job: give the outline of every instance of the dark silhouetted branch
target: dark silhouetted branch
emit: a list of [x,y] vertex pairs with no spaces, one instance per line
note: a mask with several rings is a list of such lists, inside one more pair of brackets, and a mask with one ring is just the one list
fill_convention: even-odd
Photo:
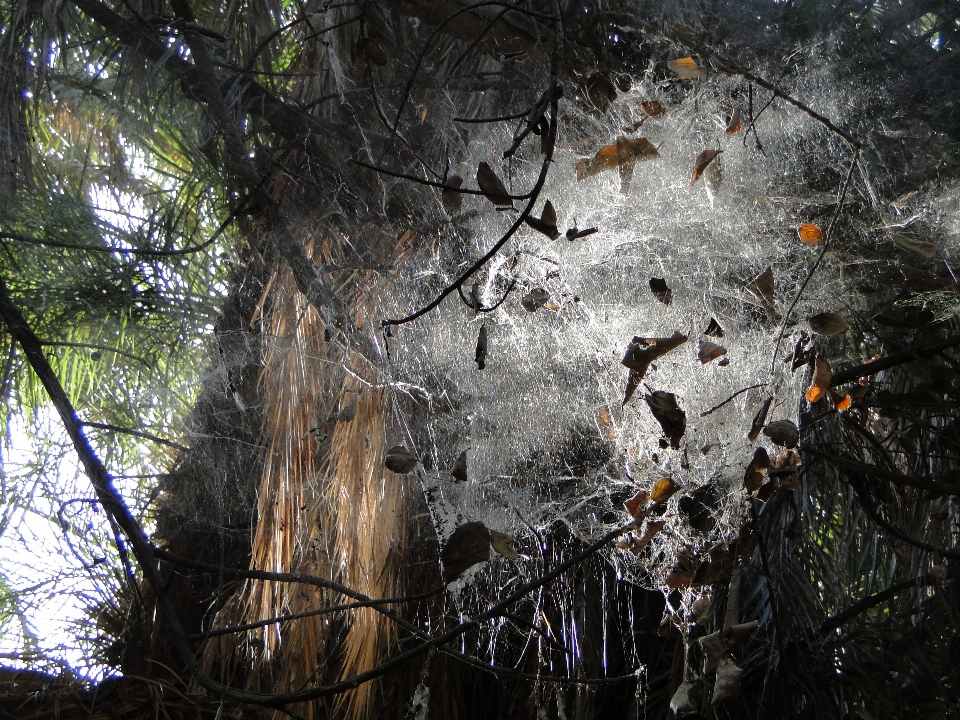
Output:
[[866,376],[907,363],[918,358],[932,356],[946,349],[960,345],[960,335],[953,335],[943,340],[921,347],[909,350],[843,370],[833,374],[830,383],[832,387]]
[[905,581],[873,594],[857,602],[844,611],[827,619],[820,625],[819,632],[825,633],[835,629],[860,614],[895,597],[901,593],[912,588],[917,589],[934,584],[936,580],[932,575],[926,574],[916,579]]

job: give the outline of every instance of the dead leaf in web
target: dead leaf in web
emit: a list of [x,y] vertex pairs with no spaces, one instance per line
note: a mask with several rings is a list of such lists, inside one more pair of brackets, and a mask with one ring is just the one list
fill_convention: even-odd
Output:
[[364,37],[359,43],[361,51],[368,61],[373,64],[381,67],[387,65],[388,59],[386,54],[380,44],[374,39],[370,37]]
[[711,704],[715,706],[733,700],[739,696],[740,682],[743,671],[736,664],[730,656],[726,656],[719,661],[712,695]]
[[475,361],[477,364],[479,370],[483,370],[485,366],[487,351],[488,338],[486,326],[482,325],[479,331],[475,355]]
[[456,579],[472,566],[489,560],[491,540],[491,533],[482,522],[469,522],[456,529],[446,543],[440,554],[440,559],[443,565],[443,580],[448,583]]
[[357,410],[357,405],[356,400],[354,400],[337,412],[332,414],[328,420],[332,423],[343,423],[350,422],[355,418]]
[[727,352],[726,348],[711,342],[705,341],[704,342],[700,342],[698,350],[698,359],[702,364],[706,364],[717,358],[726,354]]
[[917,256],[925,259],[929,259],[935,256],[937,252],[937,246],[930,242],[919,240],[909,235],[901,233],[891,234],[891,238],[897,246]]
[[585,84],[586,95],[591,104],[598,110],[605,115],[610,105],[617,97],[616,88],[608,77],[602,73],[594,73],[587,80]]
[[829,394],[837,410],[842,412],[847,410],[852,404],[852,398],[847,394],[842,394],[830,389]]
[[705,71],[699,67],[693,58],[688,56],[688,57],[678,59],[667,62],[667,67],[673,72],[682,80],[696,80],[701,78]]
[[679,718],[696,713],[699,703],[701,693],[698,685],[688,679],[684,679],[675,692],[670,701],[670,709],[675,717]]
[[460,482],[466,482],[468,478],[467,473],[467,452],[465,449],[460,455],[450,471],[451,476],[456,480]]
[[763,434],[771,439],[776,445],[787,448],[792,448],[796,447],[799,441],[799,431],[796,425],[792,421],[784,419],[772,422],[766,425],[763,430]]
[[653,118],[661,116],[664,112],[662,104],[657,101],[641,101],[641,107],[648,116]]
[[764,484],[766,480],[764,472],[770,465],[769,455],[765,449],[761,447],[755,450],[754,455],[746,470],[744,478],[744,489],[750,494],[757,492]]
[[673,590],[689,584],[693,581],[694,575],[694,568],[690,558],[684,557],[678,557],[676,561],[671,568],[665,580],[666,587]]
[[571,241],[585,237],[599,232],[598,228],[594,227],[583,230],[580,230],[576,227],[571,227],[566,232],[566,236],[569,241]]
[[702,333],[708,336],[715,337],[719,338],[724,336],[724,332],[722,328],[719,324],[715,319],[711,317],[707,329]]
[[641,489],[633,496],[624,502],[624,506],[630,515],[635,519],[640,517],[650,498],[650,494],[648,491]]
[[541,288],[534,288],[521,298],[521,304],[524,309],[529,312],[533,312],[546,305],[550,298],[549,292]]
[[384,462],[384,465],[393,472],[400,474],[406,474],[412,471],[416,466],[418,462],[418,458],[412,454],[402,446],[397,445],[387,451]]
[[828,362],[822,356],[817,355],[815,359],[815,364],[813,377],[811,385],[805,395],[808,402],[812,404],[821,399],[829,389],[832,375],[832,371]]
[[612,440],[616,438],[617,432],[610,415],[609,410],[605,407],[600,407],[597,412],[597,424],[603,438],[608,440]]
[[772,310],[774,306],[774,294],[775,288],[772,267],[767,267],[764,271],[745,286],[745,288],[761,301],[765,307]]
[[748,434],[748,439],[751,441],[755,441],[759,435],[766,421],[766,419],[770,406],[772,402],[772,398],[768,397],[765,400],[760,409],[756,414],[753,419],[750,430]]
[[651,498],[655,504],[664,503],[678,491],[680,487],[673,479],[668,477],[659,479],[654,483],[651,494]]
[[841,335],[849,331],[850,327],[843,317],[838,313],[821,313],[808,318],[811,330],[816,333],[827,336]]
[[509,197],[508,191],[503,183],[487,162],[480,162],[478,167],[476,180],[479,188],[486,198],[495,205],[499,207],[513,207],[513,201]]
[[678,406],[676,396],[672,393],[664,391],[655,391],[650,395],[644,398],[655,418],[661,426],[665,436],[669,439],[672,449],[679,449],[679,443],[686,429],[686,419],[685,412]]
[[697,156],[692,176],[691,185],[693,185],[710,164],[723,152],[722,150],[706,149]]
[[670,338],[648,338],[634,337],[628,347],[621,363],[630,370],[623,406],[629,401],[653,361],[687,341],[688,337],[676,330]]
[[445,184],[447,187],[443,188],[441,198],[444,209],[452,216],[459,214],[462,209],[462,194],[456,191],[462,186],[463,180],[460,176],[454,175],[448,178]]
[[619,136],[616,143],[602,147],[592,159],[583,159],[577,163],[577,180],[582,180],[607,170],[621,168],[621,185],[623,185],[623,174],[629,172],[631,176],[636,162],[660,157],[656,147],[645,138],[629,139],[623,136]]
[[820,229],[816,224],[809,223],[801,225],[798,229],[798,235],[803,243],[811,245],[820,243],[823,239],[822,233]]
[[651,278],[649,281],[650,288],[657,300],[664,304],[669,306],[672,301],[672,291],[667,285],[664,278]]
[[519,558],[519,554],[513,546],[515,539],[513,536],[494,530],[490,530],[490,543],[493,550],[502,556],[514,561]]
[[727,121],[725,132],[729,135],[738,132],[741,128],[740,120],[741,110],[739,106],[734,109],[732,114]]
[[561,234],[557,228],[557,217],[555,209],[551,202],[548,199],[545,203],[540,219],[529,216],[524,220],[528,226],[547,236],[552,240],[556,240]]

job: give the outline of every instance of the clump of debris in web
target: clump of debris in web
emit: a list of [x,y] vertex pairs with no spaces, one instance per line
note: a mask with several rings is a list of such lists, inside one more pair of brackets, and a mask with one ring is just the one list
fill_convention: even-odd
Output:
[[[636,528],[605,551],[622,575],[648,587],[670,587],[677,558],[701,557],[737,537],[747,498],[793,490],[794,428],[810,372],[793,361],[808,352],[809,316],[837,312],[844,281],[829,256],[785,323],[785,314],[821,250],[816,233],[825,234],[851,156],[843,143],[805,114],[775,102],[751,125],[747,82],[714,72],[695,80],[646,77],[600,115],[572,97],[561,101],[556,153],[532,216],[495,256],[436,310],[393,331],[390,347],[396,381],[424,388],[429,408],[424,436],[396,438],[422,462],[419,472],[444,544],[465,524],[491,534],[495,554],[486,571],[510,576],[542,558],[544,532],[561,524],[584,543],[636,518]],[[436,203],[447,218],[427,262],[401,281],[407,297],[384,299],[384,317],[399,317],[428,303],[486,252],[518,218],[518,210],[475,194],[444,203],[438,190]],[[469,139],[450,145],[451,171],[471,190],[489,169],[514,196],[528,192],[541,169],[540,141],[532,136],[510,160],[504,160],[514,127],[471,125]],[[841,102],[817,95],[825,111],[842,113]],[[762,473],[763,488],[752,487],[750,473],[780,468],[780,472]]]

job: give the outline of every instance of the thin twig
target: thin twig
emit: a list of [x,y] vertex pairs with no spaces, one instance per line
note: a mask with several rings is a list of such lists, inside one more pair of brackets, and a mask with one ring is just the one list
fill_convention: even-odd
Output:
[[741,389],[736,392],[718,405],[707,411],[701,413],[700,417],[704,417],[714,412],[727,404],[741,394],[750,390],[766,386],[768,383],[761,383]]
[[823,238],[821,251],[784,315],[784,319],[780,328],[771,363],[771,373],[773,373],[776,367],[778,352],[791,314],[830,247],[830,241],[832,237],[832,232],[842,210],[851,178],[859,156],[859,146],[855,146],[854,153],[845,179],[842,186],[837,205]]
[[826,633],[835,629],[860,614],[874,607],[895,597],[904,591],[913,588],[917,589],[935,584],[936,578],[930,574],[926,574],[918,578],[902,582],[866,597],[851,606],[842,612],[826,619],[819,628],[819,633]]
[[830,453],[813,446],[804,446],[802,450],[854,472],[860,473],[902,486],[913,487],[931,492],[960,497],[960,485],[902,474],[852,459]]
[[884,370],[904,364],[920,357],[930,356],[960,344],[960,335],[953,335],[943,340],[922,347],[909,350],[843,370],[834,374],[831,379],[830,385],[835,386],[852,381],[864,376],[872,375]]
[[88,427],[116,432],[153,441],[183,452],[188,452],[189,448],[183,445],[149,433],[107,423],[81,421],[82,425]]
[[109,352],[126,357],[139,362],[147,367],[152,369],[152,365],[146,360],[138,356],[111,346],[91,343],[82,343],[62,341],[42,341],[42,345],[46,347],[66,347],[88,349]]

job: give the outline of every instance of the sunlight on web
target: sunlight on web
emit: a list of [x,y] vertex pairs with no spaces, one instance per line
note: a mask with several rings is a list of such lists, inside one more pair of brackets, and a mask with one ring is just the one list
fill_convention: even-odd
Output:
[[[757,123],[757,136],[725,132],[737,107],[746,115],[744,83],[716,74],[693,89],[645,80],[618,98],[604,117],[579,112],[563,100],[555,161],[533,215],[538,217],[547,198],[556,207],[559,231],[597,227],[598,233],[568,241],[522,227],[498,258],[471,280],[484,307],[496,304],[514,277],[517,287],[497,311],[481,314],[455,300],[398,332],[391,345],[398,378],[432,390],[429,441],[414,448],[427,468],[423,478],[443,538],[464,521],[481,521],[489,528],[516,536],[522,562],[538,553],[535,533],[560,523],[584,541],[631,520],[622,502],[665,477],[681,488],[658,512],[666,526],[642,553],[611,549],[607,556],[624,574],[649,587],[662,587],[671,559],[685,552],[699,553],[735,537],[742,519],[744,473],[758,445],[774,457],[783,451],[766,437],[748,440],[752,420],[769,397],[767,421],[796,420],[808,375],[783,363],[812,314],[834,310],[843,284],[830,255],[791,316],[775,362],[773,355],[783,316],[821,248],[801,242],[797,227],[813,221],[826,228],[852,153],[806,114],[774,104]],[[484,252],[517,215],[498,211],[483,197],[467,196],[462,214],[447,229],[432,264],[435,282],[411,278],[415,302],[385,307],[384,315],[397,317],[426,302]],[[541,164],[534,141],[509,164],[499,158],[512,139],[503,132],[476,131],[451,168],[472,188],[478,163],[487,161],[515,193],[532,185]],[[622,135],[651,142],[659,156],[637,161],[627,189],[616,166],[577,181],[577,167]],[[620,363],[632,338],[669,338],[676,332],[689,339],[653,363],[628,403],[623,404],[629,371]],[[674,394],[687,424],[680,440],[672,443],[645,400],[658,390]],[[811,102],[842,122],[843,97],[834,89],[817,91]],[[709,485],[711,520],[691,524],[688,496],[701,497]],[[769,267],[775,280],[772,302],[748,287]],[[806,176],[825,168],[837,186],[819,193],[808,188]],[[468,481],[458,483],[448,472],[463,450],[467,450]],[[485,368],[479,371],[474,356],[481,325],[488,336]],[[722,150],[692,184],[694,166],[704,150]],[[705,363],[697,358],[701,342],[722,346],[727,352]],[[531,313],[520,301],[534,289],[550,297]],[[659,297],[651,288],[651,279],[663,280],[670,292]],[[502,558],[494,562],[508,577],[516,563]],[[643,109],[652,100],[664,110],[653,117]],[[706,335],[713,321],[724,333]],[[701,415],[739,393],[718,411]]]

